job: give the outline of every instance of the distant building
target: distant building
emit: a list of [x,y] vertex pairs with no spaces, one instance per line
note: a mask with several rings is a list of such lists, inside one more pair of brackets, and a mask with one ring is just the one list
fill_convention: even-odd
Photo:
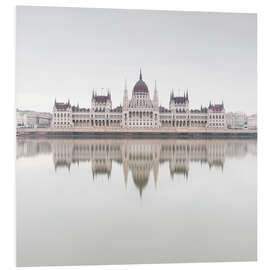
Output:
[[159,101],[158,92],[156,84],[154,90],[153,99],[151,99],[148,87],[142,78],[142,74],[140,71],[139,79],[133,89],[131,99],[128,98],[128,90],[126,84],[124,89],[123,106],[112,107],[111,93],[109,92],[105,95],[99,95],[93,91],[90,108],[80,108],[79,105],[73,107],[69,101],[66,103],[54,101],[53,112],[52,128],[94,128],[92,127],[112,128],[116,127],[121,128],[158,128],[162,127],[169,128],[188,128],[192,127],[201,128],[226,128],[225,113],[224,103],[218,104],[214,104],[210,103],[208,107],[202,107],[199,109],[190,109],[188,91],[185,92],[183,96],[175,96],[173,90],[170,95],[169,108],[166,108],[159,105]]
[[257,114],[253,114],[249,116],[248,115],[247,122],[248,129],[252,130],[256,130],[257,128]]
[[47,128],[45,127],[50,127],[51,123],[52,115],[49,113],[38,112],[32,111],[25,111],[17,109],[16,112],[16,117],[17,127],[21,127],[32,128],[38,127],[43,128],[41,127]]
[[24,125],[24,115],[23,111],[21,111],[17,109],[16,112],[16,126],[19,127],[23,127]]
[[247,127],[247,115],[243,112],[235,112],[237,113],[229,112],[231,113],[227,113],[226,116],[227,128],[232,129],[246,129]]

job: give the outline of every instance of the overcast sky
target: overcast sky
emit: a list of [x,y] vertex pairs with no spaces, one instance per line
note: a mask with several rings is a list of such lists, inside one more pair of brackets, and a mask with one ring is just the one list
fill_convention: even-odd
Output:
[[106,9],[26,7],[17,7],[16,34],[16,106],[21,109],[30,109],[38,111],[51,111],[55,97],[58,102],[70,100],[72,104],[89,108],[93,89],[99,93],[105,94],[108,88],[112,95],[113,106],[119,105],[123,101],[124,82],[126,78],[130,98],[134,85],[139,77],[139,69],[142,68],[143,79],[146,83],[152,97],[156,79],[161,105],[168,106],[170,92],[173,88],[175,95],[182,95],[187,88],[189,92],[190,106],[194,108],[208,105],[210,100],[217,103],[224,101],[226,111],[244,111],[249,114],[257,112],[257,19],[255,14],[211,13],[167,11],[120,10]]

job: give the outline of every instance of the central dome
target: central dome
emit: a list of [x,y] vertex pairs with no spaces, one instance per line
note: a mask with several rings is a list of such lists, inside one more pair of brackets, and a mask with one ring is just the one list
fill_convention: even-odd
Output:
[[136,93],[141,92],[146,93],[148,92],[148,88],[146,84],[142,79],[142,76],[141,71],[140,69],[140,73],[139,82],[138,80],[134,87],[133,91]]

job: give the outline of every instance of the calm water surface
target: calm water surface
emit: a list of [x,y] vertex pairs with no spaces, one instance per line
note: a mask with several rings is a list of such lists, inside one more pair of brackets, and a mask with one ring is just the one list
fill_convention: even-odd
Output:
[[256,260],[257,223],[256,225],[257,140],[126,140],[50,139],[26,139],[18,138],[17,143],[16,179],[17,213],[17,266],[24,266],[149,263],[230,261],[249,260]]

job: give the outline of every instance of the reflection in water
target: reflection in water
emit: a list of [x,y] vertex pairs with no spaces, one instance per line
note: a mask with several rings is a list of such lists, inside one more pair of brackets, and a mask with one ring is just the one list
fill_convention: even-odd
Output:
[[18,266],[32,266],[65,265],[194,262],[256,260],[257,225],[256,220],[256,206],[257,140],[192,140],[86,139],[35,139],[17,138],[16,182],[17,262]]
[[122,165],[123,172],[123,176],[126,186],[128,179],[128,174],[131,173],[134,184],[138,189],[141,195],[149,180],[151,171],[153,173],[155,185],[157,185],[159,169],[160,165],[168,162],[171,178],[178,175],[182,175],[187,181],[188,177],[190,164],[192,162],[200,162],[202,165],[207,164],[210,169],[213,167],[223,170],[226,158],[244,158],[248,153],[256,155],[257,144],[257,140],[112,140],[80,139],[45,139],[33,140],[21,138],[17,140],[17,158],[25,157],[29,157],[41,154],[52,153],[56,173],[59,168],[65,168],[72,171],[72,164],[78,165],[82,162],[90,162],[93,176],[93,180],[105,174],[109,179],[112,171],[112,163],[115,162]]

